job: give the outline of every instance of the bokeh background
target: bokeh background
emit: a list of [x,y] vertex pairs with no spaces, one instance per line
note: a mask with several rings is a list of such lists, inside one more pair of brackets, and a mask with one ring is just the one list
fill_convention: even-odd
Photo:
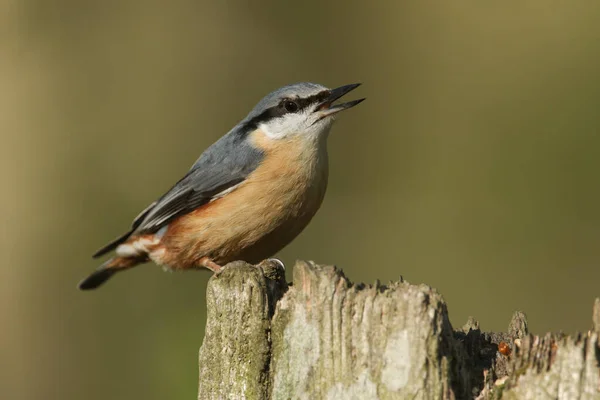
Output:
[[334,86],[360,81],[365,84],[351,95],[369,99],[340,118],[330,137],[331,183],[323,207],[306,231],[279,255],[289,266],[298,258],[339,265],[353,281],[405,279],[434,286],[446,297],[453,326],[460,327],[473,314],[485,330],[505,330],[513,310],[525,310],[534,332],[589,329],[593,298],[600,295],[600,77],[600,3],[591,1],[417,2],[252,2],[150,1],[0,1],[0,216],[1,275],[0,284],[0,397],[4,399],[173,399],[196,398],[197,352],[204,334],[206,272],[169,274],[150,264],[119,276],[97,292],[81,293],[74,285],[97,265],[90,253],[127,228],[130,220],[185,172],[202,150],[236,124],[263,95],[284,84],[307,80]]

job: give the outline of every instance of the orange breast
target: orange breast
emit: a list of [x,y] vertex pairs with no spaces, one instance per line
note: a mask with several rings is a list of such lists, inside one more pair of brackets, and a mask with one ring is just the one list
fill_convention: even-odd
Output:
[[265,151],[264,161],[238,188],[222,197],[172,222],[161,240],[161,245],[165,250],[161,264],[176,268],[189,268],[196,267],[200,258],[207,257],[220,264],[239,259],[254,263],[271,256],[290,242],[305,228],[321,205],[327,185],[328,165],[325,143],[315,143],[299,136],[291,139],[271,140],[260,131],[256,131],[251,136],[252,143]]

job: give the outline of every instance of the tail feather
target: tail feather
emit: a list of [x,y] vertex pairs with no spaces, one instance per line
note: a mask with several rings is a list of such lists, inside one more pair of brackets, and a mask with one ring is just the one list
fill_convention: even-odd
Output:
[[78,288],[81,290],[89,290],[94,289],[100,286],[104,283],[118,271],[117,269],[108,267],[101,267],[96,270],[78,284]]
[[134,257],[115,257],[108,260],[99,267],[87,277],[78,284],[78,288],[81,290],[89,290],[97,288],[103,284],[116,273],[133,267],[148,260],[144,258]]

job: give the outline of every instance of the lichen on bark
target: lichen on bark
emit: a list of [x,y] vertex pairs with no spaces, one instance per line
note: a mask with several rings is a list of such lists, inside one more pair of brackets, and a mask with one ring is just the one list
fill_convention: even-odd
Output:
[[550,334],[540,337],[529,334],[526,315],[516,311],[506,332],[492,333],[482,332],[477,321],[473,318],[460,330],[454,331],[449,321],[446,305],[440,293],[425,285],[414,285],[403,281],[382,285],[377,282],[372,285],[354,284],[338,269],[332,266],[320,266],[310,262],[297,262],[293,272],[293,285],[285,283],[283,266],[276,262],[263,262],[258,267],[238,261],[225,267],[223,271],[210,279],[207,291],[207,327],[200,353],[199,399],[403,399],[407,398],[420,399],[600,399],[600,350],[598,338],[600,327],[600,300],[596,300],[593,315],[593,330],[585,334],[571,336]]

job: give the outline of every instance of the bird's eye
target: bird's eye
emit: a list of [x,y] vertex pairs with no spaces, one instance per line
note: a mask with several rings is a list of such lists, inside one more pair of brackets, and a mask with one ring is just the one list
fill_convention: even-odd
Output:
[[299,108],[297,103],[293,101],[289,100],[286,100],[283,105],[287,112],[296,112],[298,109]]

